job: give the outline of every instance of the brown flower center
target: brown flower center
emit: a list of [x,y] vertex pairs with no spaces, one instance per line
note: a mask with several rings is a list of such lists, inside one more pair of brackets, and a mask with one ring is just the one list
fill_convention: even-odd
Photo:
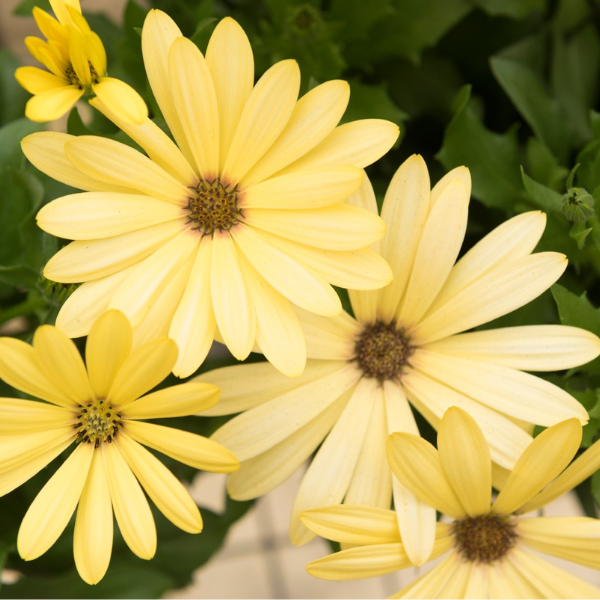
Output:
[[88,443],[92,443],[97,449],[102,442],[111,443],[113,439],[117,434],[119,429],[122,425],[121,416],[113,410],[115,409],[103,399],[94,399],[81,408],[77,422],[73,427],[79,430],[77,436],[79,442]]
[[514,530],[514,526],[509,522],[508,518],[492,514],[457,520],[454,524],[455,545],[465,560],[472,562],[491,563],[502,558],[515,544],[517,536]]
[[243,212],[238,206],[238,188],[230,189],[222,185],[218,178],[211,182],[201,181],[193,191],[188,203],[189,214],[188,218],[203,235],[212,235],[215,230],[228,231],[239,222]]
[[365,377],[377,379],[381,382],[388,380],[398,381],[402,374],[403,368],[408,364],[408,360],[414,350],[410,343],[410,338],[405,334],[403,329],[397,329],[393,323],[388,324],[378,320],[375,324],[366,325],[357,338],[355,344],[355,358]]

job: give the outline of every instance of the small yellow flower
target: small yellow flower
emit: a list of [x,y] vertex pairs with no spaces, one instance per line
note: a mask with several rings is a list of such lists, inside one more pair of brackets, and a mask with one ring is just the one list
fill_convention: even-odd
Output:
[[[438,450],[417,435],[395,432],[388,441],[388,455],[393,472],[399,480],[419,498],[455,520],[451,523],[438,523],[431,559],[447,555],[437,566],[393,597],[402,598],[600,598],[600,589],[545,561],[535,553],[540,552],[600,570],[600,520],[586,517],[525,517],[521,515],[537,510],[582,482],[600,467],[600,441],[596,443],[569,466],[581,443],[581,424],[574,418],[549,427],[533,441],[501,484],[494,482],[501,490],[494,503],[491,496],[492,466],[488,445],[480,428],[466,412],[456,407],[449,409],[441,420],[438,436]],[[364,506],[342,506],[309,510],[302,514],[302,521],[315,532],[331,540],[360,545],[312,562],[306,569],[314,576],[334,580],[357,579],[385,574],[411,566],[393,512]]]
[[8,493],[29,479],[72,444],[76,448],[39,493],[26,513],[18,534],[18,551],[25,560],[35,559],[48,550],[64,530],[78,505],[74,537],[74,556],[77,569],[87,583],[94,584],[101,580],[109,566],[113,535],[113,511],[124,539],[132,551],[142,559],[152,559],[157,544],[155,524],[142,487],[162,513],[178,527],[190,533],[202,531],[202,520],[198,508],[178,479],[141,444],[148,446],[197,469],[226,473],[238,469],[238,462],[232,454],[218,444],[198,435],[142,421],[148,419],[184,416],[204,410],[218,401],[220,391],[213,385],[188,383],[168,388],[140,397],[167,377],[176,359],[178,349],[170,339],[156,339],[131,352],[132,331],[127,319],[119,311],[108,311],[95,322],[86,345],[87,370],[74,343],[54,326],[42,326],[35,332],[33,346],[12,338],[0,338],[0,377],[14,387],[45,402],[0,397],[0,496]]
[[33,67],[20,67],[15,74],[17,80],[26,90],[35,95],[27,103],[25,113],[28,118],[34,121],[45,122],[60,118],[84,95],[96,95],[123,119],[132,123],[142,123],[148,116],[147,106],[137,92],[124,82],[107,76],[107,62],[105,49],[98,35],[91,30],[80,9],[79,0],[49,0],[57,19],[37,7],[33,8],[33,15],[40,30],[47,41],[31,36],[26,38],[25,42],[32,56],[46,67],[48,71]]
[[[431,189],[427,168],[421,156],[413,156],[400,166],[389,187],[380,213],[387,225],[387,235],[376,247],[394,270],[394,282],[380,290],[350,290],[354,316],[324,317],[297,310],[307,339],[307,367],[301,378],[292,381],[278,375],[268,364],[228,367],[201,375],[199,380],[215,382],[222,390],[222,401],[209,412],[214,415],[239,413],[212,436],[236,454],[242,467],[228,479],[229,495],[238,500],[260,496],[281,483],[318,449],[301,483],[293,506],[290,528],[292,542],[302,544],[314,537],[299,521],[302,510],[343,502],[389,508],[393,498],[406,548],[416,565],[428,558],[435,534],[435,512],[392,479],[385,457],[385,444],[388,434],[397,431],[418,432],[409,401],[435,428],[448,406],[460,406],[474,416],[490,443],[493,461],[509,470],[531,440],[533,424],[549,426],[573,416],[585,424],[589,418],[583,406],[560,387],[524,371],[555,371],[583,364],[600,355],[600,339],[586,330],[558,325],[515,327],[462,333],[506,314],[536,298],[560,277],[567,265],[565,256],[554,252],[532,253],[544,230],[545,216],[539,212],[525,213],[512,218],[491,232],[456,262],[465,234],[471,183],[468,169],[461,167],[450,172]],[[378,212],[374,193],[366,178],[351,202]]]
[[323,82],[299,99],[300,73],[296,61],[284,60],[269,68],[254,86],[254,62],[249,40],[240,26],[231,18],[222,19],[212,34],[205,57],[167,15],[155,9],[148,14],[143,28],[142,48],[150,85],[177,144],[150,120],[139,126],[127,125],[100,97],[91,101],[146,151],[148,156],[116,141],[90,136],[75,137],[50,132],[31,135],[23,140],[24,153],[37,167],[54,178],[89,192],[67,196],[47,204],[38,215],[38,225],[52,234],[75,241],[56,253],[43,272],[48,279],[63,282],[84,282],[60,310],[56,325],[72,337],[85,335],[96,315],[110,307],[123,311],[134,325],[134,343],[160,334],[177,342],[180,356],[173,372],[180,377],[191,375],[203,361],[214,339],[222,339],[237,359],[244,360],[256,345],[285,375],[299,376],[307,360],[304,336],[292,304],[322,315],[339,314],[343,308],[332,285],[370,290],[388,284],[392,276],[388,264],[369,246],[385,234],[385,225],[379,217],[346,201],[360,185],[364,168],[389,150],[398,136],[398,126],[385,120],[361,120],[337,126],[346,108],[350,91],[346,81]]

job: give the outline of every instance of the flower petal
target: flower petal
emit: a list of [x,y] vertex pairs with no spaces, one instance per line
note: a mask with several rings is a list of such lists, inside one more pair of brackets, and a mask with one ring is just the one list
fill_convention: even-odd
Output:
[[44,270],[44,276],[52,280],[64,283],[74,283],[107,277],[136,263],[149,256],[158,248],[179,234],[183,227],[183,221],[171,221],[114,237],[97,240],[85,241],[75,241],[63,248],[49,260]]
[[93,90],[103,103],[110,106],[113,111],[122,119],[135,125],[142,124],[148,117],[148,110],[144,101],[141,97],[131,86],[120,80],[109,77],[102,77],[99,83],[92,85]]
[[219,114],[217,104],[217,98],[208,66],[197,46],[188,38],[180,37],[174,40],[170,47],[168,61],[169,76],[173,101],[195,160],[197,168],[202,178],[207,181],[212,181],[219,175]]
[[67,85],[65,80],[47,71],[31,66],[19,67],[15,72],[15,77],[20,85],[32,94],[39,94],[53,89],[65,87]]
[[182,463],[187,464],[195,468],[218,473],[229,473],[239,468],[239,462],[231,452],[218,443],[210,439],[185,431],[148,423],[135,421],[126,421],[124,425],[127,433],[135,440],[169,456]]
[[149,158],[133,148],[113,140],[96,136],[78,136],[65,144],[65,153],[70,162],[79,170],[90,177],[116,186],[128,188],[131,193],[139,192],[178,205],[186,205],[191,191]]
[[148,560],[154,557],[156,550],[157,540],[155,523],[149,506],[140,485],[116,445],[104,443],[101,447],[104,469],[116,520],[123,538],[132,552],[142,559]]
[[300,70],[295,60],[284,60],[277,63],[267,70],[259,80],[249,96],[242,113],[223,167],[223,178],[230,186],[235,186],[240,180],[262,157],[281,133],[289,120],[297,100],[300,83]]
[[280,251],[266,241],[262,235],[249,227],[242,225],[232,230],[233,238],[248,260],[268,283],[280,293],[293,303],[311,312],[329,316],[341,313],[341,304],[339,297],[330,285],[319,275],[301,265],[288,255]]
[[469,516],[474,517],[488,512],[491,502],[492,474],[489,446],[475,420],[466,412],[456,407],[450,407],[441,420],[438,436],[438,442],[439,458],[445,474],[460,502]]
[[463,184],[467,193],[467,197],[471,197],[471,192],[472,184],[470,172],[468,168],[464,166],[460,166],[453,169],[444,175],[431,190],[430,201],[430,208],[432,208],[452,182],[458,180]]
[[164,515],[179,528],[189,533],[201,533],[203,525],[199,509],[183,485],[161,462],[142,446],[126,435],[120,435],[115,441],[122,455],[150,498]]
[[0,413],[2,417],[0,421],[0,436],[12,436],[45,431],[74,423],[74,413],[70,410],[41,402],[25,400],[18,398],[0,398]]
[[566,468],[579,448],[582,436],[581,425],[577,419],[569,419],[548,428],[538,435],[523,453],[510,473],[504,486],[495,501],[492,507],[493,512],[504,514],[515,512],[531,499]]
[[70,110],[81,97],[85,91],[74,85],[66,85],[62,87],[57,87],[40,93],[32,97],[27,103],[25,109],[25,116],[33,121],[40,122],[54,121],[60,118]]
[[235,244],[229,232],[215,232],[213,237],[210,287],[214,313],[218,327],[228,348],[238,360],[243,360],[248,356],[254,345],[256,336],[256,311],[243,276]]
[[107,397],[107,401],[112,404],[121,407],[130,403],[139,398],[167,377],[176,361],[177,353],[176,345],[172,340],[163,338],[151,341],[141,346],[131,353],[124,362],[115,377]]
[[20,556],[25,560],[32,560],[42,555],[53,545],[65,528],[71,518],[79,500],[86,480],[94,451],[93,444],[80,444],[46,484],[38,494],[27,511],[20,527],[17,542],[17,546]]
[[424,346],[424,349],[450,355],[525,371],[553,371],[571,368],[591,361],[600,354],[600,339],[589,331],[583,329],[561,325],[533,325],[473,332],[448,337]]
[[393,598],[436,598],[449,580],[453,577],[461,562],[460,555],[456,552],[452,552],[431,570],[411,584],[390,597]]
[[176,205],[144,195],[100,192],[86,192],[64,196],[44,206],[36,216],[38,225],[45,231],[61,238],[77,240],[90,240],[120,235],[154,225],[187,216],[182,208]]
[[338,366],[334,371],[280,395],[271,400],[258,405],[230,420],[213,434],[211,438],[229,449],[243,462],[268,450],[294,433],[315,418],[356,383],[360,375],[353,366],[342,363],[333,363]]
[[87,479],[81,495],[77,511],[73,544],[75,563],[79,574],[86,583],[94,585],[103,578],[108,568],[112,552],[113,534],[113,515],[110,495],[101,452],[94,452]]
[[0,377],[8,384],[34,397],[43,399],[58,405],[69,408],[78,404],[52,382],[44,373],[38,363],[35,351],[29,344],[17,339],[2,336],[0,340]]
[[244,187],[250,186],[265,180],[281,169],[303,156],[321,142],[330,134],[340,120],[348,104],[350,93],[350,88],[347,82],[339,80],[325,82],[315,87],[300,98],[296,104],[289,120],[281,134],[262,158],[241,180]]
[[91,385],[97,397],[102,398],[106,397],[118,372],[131,352],[132,336],[131,325],[122,312],[112,310],[104,313],[93,325],[86,344],[86,361],[88,374]]
[[49,380],[65,394],[80,404],[90,401],[94,396],[84,363],[78,350],[73,341],[57,328],[49,325],[43,325],[35,331],[33,339],[33,346],[37,360],[41,369]]
[[220,139],[219,150],[220,157],[219,166],[223,167],[243,111],[254,85],[254,63],[252,50],[247,36],[244,31],[234,19],[227,17],[220,21],[210,38],[206,52],[206,60],[214,86],[219,112],[219,135]]

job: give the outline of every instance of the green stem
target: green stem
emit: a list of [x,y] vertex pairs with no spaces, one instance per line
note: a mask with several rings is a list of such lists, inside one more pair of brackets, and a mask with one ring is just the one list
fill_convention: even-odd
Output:
[[34,292],[30,292],[25,300],[20,303],[10,307],[4,310],[0,310],[0,324],[8,321],[16,317],[23,316],[28,316],[35,313],[37,310],[45,308],[48,305],[41,295]]

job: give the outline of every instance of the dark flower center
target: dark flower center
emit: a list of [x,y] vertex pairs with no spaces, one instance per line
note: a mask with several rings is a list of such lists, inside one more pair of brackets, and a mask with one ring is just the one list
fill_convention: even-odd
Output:
[[239,222],[242,216],[242,212],[238,205],[238,195],[237,188],[230,189],[222,185],[218,178],[211,182],[201,181],[193,191],[188,203],[189,213],[188,218],[203,235],[212,235],[215,230],[228,231]]
[[455,543],[458,550],[465,559],[470,562],[491,563],[502,558],[515,544],[517,536],[514,530],[514,525],[510,524],[508,518],[492,514],[457,520],[454,524]]
[[95,448],[99,447],[100,443],[105,442],[111,443],[122,424],[121,418],[120,414],[115,413],[114,408],[103,399],[97,400],[96,399],[87,403],[80,411],[77,423],[73,427],[79,430],[77,436],[79,442],[94,444]]
[[365,377],[377,379],[381,382],[388,380],[399,381],[404,367],[408,364],[408,360],[414,350],[410,343],[410,338],[405,334],[403,329],[397,329],[393,323],[388,324],[378,321],[373,324],[366,325],[357,338],[355,344],[355,358]]

